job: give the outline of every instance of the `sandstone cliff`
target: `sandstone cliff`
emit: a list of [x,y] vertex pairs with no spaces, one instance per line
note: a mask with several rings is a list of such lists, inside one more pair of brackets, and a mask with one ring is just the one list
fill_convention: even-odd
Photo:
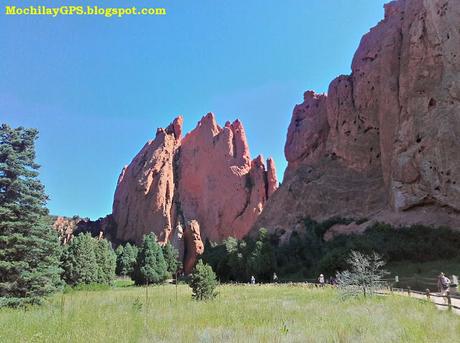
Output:
[[295,107],[288,131],[285,152],[288,164],[281,187],[270,199],[255,226],[289,232],[306,216],[319,220],[334,216],[366,218],[398,224],[422,223],[460,227],[460,1],[434,0],[398,0],[385,5],[385,18],[364,36],[353,59],[351,75],[342,75],[331,82],[327,94],[316,94],[311,91],[305,93],[303,103]]
[[261,212],[268,198],[278,187],[274,162],[269,158],[266,168],[261,156],[251,160],[245,132],[242,124],[237,120],[222,127],[217,124],[213,114],[209,113],[201,119],[195,129],[182,138],[182,117],[177,118],[167,129],[158,129],[155,139],[147,143],[128,166],[124,167],[119,178],[113,204],[113,219],[116,229],[114,235],[115,240],[140,242],[144,234],[154,232],[161,243],[171,241],[185,257],[184,265],[189,270],[197,255],[202,253],[202,242],[197,241],[207,239],[218,241],[230,236],[241,238],[247,234]]

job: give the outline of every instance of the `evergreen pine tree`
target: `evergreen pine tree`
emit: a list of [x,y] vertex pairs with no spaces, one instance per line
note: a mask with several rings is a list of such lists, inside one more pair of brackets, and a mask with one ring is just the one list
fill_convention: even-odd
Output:
[[135,266],[138,254],[138,248],[134,245],[127,243],[123,249],[121,253],[117,259],[117,275],[125,276],[132,275]]
[[216,275],[212,269],[212,267],[208,265],[203,263],[201,259],[200,259],[191,275],[190,280],[190,286],[192,289],[192,297],[196,300],[204,300],[213,299],[217,294],[215,290],[218,284],[216,277]]
[[81,233],[73,238],[65,247],[62,259],[62,266],[64,270],[63,277],[64,281],[69,285],[88,284],[98,282],[98,272],[99,268],[96,257],[95,240],[90,233]]
[[166,263],[163,254],[161,246],[158,243],[155,236],[152,232],[151,234],[145,235],[141,246],[133,273],[133,279],[137,285],[156,283],[160,283],[166,279],[168,275]]
[[169,242],[162,247],[163,251],[163,253],[167,266],[167,270],[170,275],[174,275],[178,270],[180,267],[181,269],[181,264],[179,260],[179,254],[178,250],[174,248],[170,242]]
[[94,243],[95,254],[98,267],[97,276],[96,282],[102,284],[111,284],[115,278],[116,261],[116,257],[115,253],[112,248],[110,243],[105,239],[101,239],[99,240],[93,239]]
[[34,129],[26,129],[21,127],[14,129],[3,123],[0,127],[0,306],[15,306],[28,303],[39,303],[43,297],[56,290],[60,285],[60,275],[59,260],[61,251],[57,233],[51,228],[46,207],[47,196],[44,192],[44,187],[38,179],[38,173],[39,165],[35,163],[35,148],[34,143],[38,136],[38,131]]

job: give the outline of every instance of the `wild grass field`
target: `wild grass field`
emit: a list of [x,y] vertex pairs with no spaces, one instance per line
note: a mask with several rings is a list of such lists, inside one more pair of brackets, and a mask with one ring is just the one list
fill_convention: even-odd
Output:
[[186,285],[178,285],[177,293],[174,285],[135,287],[125,285],[108,290],[88,291],[80,290],[54,296],[43,306],[30,308],[26,310],[10,309],[0,309],[0,342],[7,342],[431,342],[456,342],[460,336],[460,317],[448,312],[435,309],[434,305],[413,299],[397,296],[343,299],[335,289],[313,289],[302,286],[276,285],[223,285],[218,288],[219,295],[214,301],[198,302],[191,299],[191,289]]

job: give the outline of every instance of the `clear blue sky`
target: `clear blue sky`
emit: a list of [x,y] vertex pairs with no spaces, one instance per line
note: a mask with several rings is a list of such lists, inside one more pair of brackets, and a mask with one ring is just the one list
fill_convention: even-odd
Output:
[[[93,0],[90,4],[104,6],[145,6],[166,7],[169,13],[163,17],[125,17],[121,19],[98,17],[16,17],[0,14],[0,120],[14,126],[36,127],[41,131],[37,147],[42,180],[50,197],[49,206],[52,214],[88,216],[95,219],[111,212],[112,200],[118,175],[124,165],[128,164],[148,139],[154,137],[157,127],[165,127],[178,113],[185,117],[185,130],[190,131],[204,114],[214,111],[221,126],[227,120],[241,119],[246,129],[252,155],[274,156],[280,180],[286,165],[283,151],[286,133],[294,104],[302,102],[304,91],[310,89],[326,93],[329,82],[338,74],[349,74],[352,57],[362,35],[383,18],[383,0],[169,0],[165,1]],[[22,6],[31,4],[54,5],[63,3],[57,0],[42,1],[4,0],[1,5],[7,3]]]

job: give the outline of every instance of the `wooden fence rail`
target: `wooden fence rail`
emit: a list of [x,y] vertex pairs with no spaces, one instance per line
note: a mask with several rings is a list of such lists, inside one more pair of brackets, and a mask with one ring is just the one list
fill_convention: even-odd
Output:
[[[452,295],[448,292],[444,295],[432,292],[428,289],[424,292],[412,290],[410,287],[406,288],[397,288],[389,287],[389,290],[382,290],[375,293],[380,295],[399,294],[404,295],[415,298],[421,300],[425,300],[433,303],[438,306],[446,307],[450,310],[454,309],[460,311],[460,301],[455,304],[453,302],[453,300],[460,300],[460,296],[456,295]],[[438,302],[439,299],[443,299],[443,302]]]

